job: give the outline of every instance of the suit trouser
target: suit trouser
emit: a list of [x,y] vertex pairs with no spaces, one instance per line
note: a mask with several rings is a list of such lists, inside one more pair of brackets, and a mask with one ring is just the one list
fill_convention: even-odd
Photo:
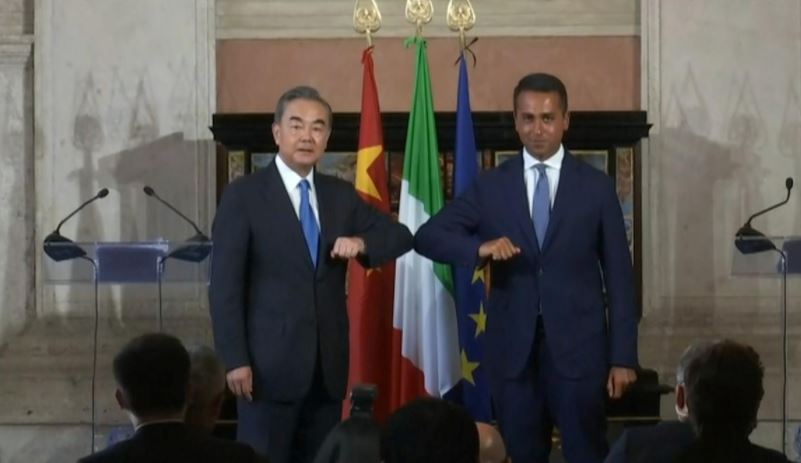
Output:
[[561,377],[547,347],[542,322],[538,319],[536,341],[524,372],[517,378],[490,378],[490,386],[496,414],[509,455],[514,463],[547,463],[551,447],[551,438],[554,425],[560,429],[563,453],[568,463],[587,463],[602,462],[609,449],[605,439],[606,421],[605,412],[606,374],[574,379]]
[[312,462],[320,446],[325,438],[341,419],[342,400],[330,398],[325,387],[318,354],[312,384],[309,391],[302,400],[290,402],[280,402],[254,398],[254,402],[250,403],[240,397],[237,401],[238,417],[237,440],[249,444],[259,453],[266,456],[271,463],[305,463]]

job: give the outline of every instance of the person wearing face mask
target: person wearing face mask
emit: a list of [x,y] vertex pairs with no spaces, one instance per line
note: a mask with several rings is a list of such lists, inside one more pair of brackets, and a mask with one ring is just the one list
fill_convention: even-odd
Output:
[[715,343],[707,341],[701,341],[691,345],[686,349],[680,358],[676,373],[675,402],[674,406],[678,421],[664,421],[654,426],[641,426],[629,428],[624,431],[612,447],[604,463],[670,463],[696,438],[689,422],[689,416],[687,392],[685,381],[686,370],[692,361]]
[[316,166],[325,153],[332,126],[332,109],[314,88],[300,86],[285,92],[278,102],[271,131],[279,151],[273,162],[256,173],[241,177],[224,188],[212,230],[214,245],[209,296],[215,348],[225,364],[227,385],[237,397],[238,424],[237,437],[276,463],[311,462],[324,438],[339,421],[348,378],[349,330],[346,303],[346,275],[349,259],[356,259],[366,268],[377,267],[407,252],[413,244],[409,229],[361,200],[352,183],[318,172]]

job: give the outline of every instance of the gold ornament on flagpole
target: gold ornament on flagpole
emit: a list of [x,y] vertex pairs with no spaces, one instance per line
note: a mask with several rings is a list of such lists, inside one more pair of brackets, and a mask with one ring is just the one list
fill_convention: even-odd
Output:
[[467,46],[466,41],[465,32],[473,28],[476,22],[476,14],[469,0],[449,0],[447,11],[447,24],[450,30],[458,32],[462,51]]
[[418,36],[422,36],[422,29],[423,25],[429,23],[433,17],[433,4],[431,0],[406,0],[405,14],[406,20],[416,26],[416,31]]
[[353,26],[356,31],[361,34],[365,34],[368,42],[368,46],[372,46],[372,34],[380,29],[382,20],[381,14],[375,0],[356,0],[354,8],[353,19]]

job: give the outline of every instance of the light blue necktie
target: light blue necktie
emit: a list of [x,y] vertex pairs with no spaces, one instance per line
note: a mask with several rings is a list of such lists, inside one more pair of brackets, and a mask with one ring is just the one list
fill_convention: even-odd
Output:
[[310,185],[307,179],[302,179],[299,184],[301,195],[299,214],[300,221],[305,239],[307,244],[313,265],[316,267],[318,254],[319,240],[319,231],[312,207],[309,198],[309,193]]
[[534,166],[538,173],[538,179],[535,186],[534,192],[532,217],[534,224],[536,236],[541,250],[542,248],[549,222],[550,210],[550,191],[548,178],[546,174],[546,164],[540,163]]

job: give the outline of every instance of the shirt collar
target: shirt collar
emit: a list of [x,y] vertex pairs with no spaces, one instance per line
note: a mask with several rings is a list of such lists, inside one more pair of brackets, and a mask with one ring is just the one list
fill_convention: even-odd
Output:
[[294,171],[285,163],[278,153],[275,157],[275,163],[287,191],[291,192],[297,187],[301,180],[305,178],[310,182],[310,191],[315,191],[314,184],[314,170],[313,168],[306,177],[302,177]]
[[[548,168],[560,170],[565,154],[563,145],[560,144],[559,148],[555,154],[543,162]],[[524,171],[531,169],[541,162],[532,156],[524,146],[523,148]]]
[[160,424],[173,423],[179,423],[183,424],[184,423],[183,419],[179,418],[175,418],[171,419],[165,419],[155,420],[138,423],[135,427],[135,431],[137,431],[144,427],[152,425]]

